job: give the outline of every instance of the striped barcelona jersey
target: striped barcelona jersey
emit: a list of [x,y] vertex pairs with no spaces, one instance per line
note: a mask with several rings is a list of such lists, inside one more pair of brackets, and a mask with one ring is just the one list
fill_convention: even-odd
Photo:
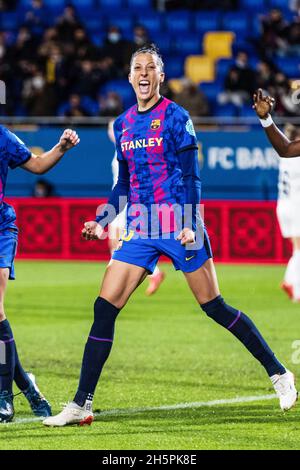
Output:
[[[117,155],[118,160],[127,160],[130,178],[130,186],[127,211],[127,224],[134,225],[133,220],[137,217],[138,211],[133,209],[142,204],[147,210],[149,223],[151,208],[160,206],[159,215],[160,224],[163,224],[161,220],[164,207],[167,208],[176,204],[183,208],[185,202],[182,175],[178,154],[182,151],[197,148],[197,140],[192,121],[187,111],[175,103],[163,97],[148,111],[139,112],[136,104],[116,119],[114,126]],[[170,225],[165,228],[160,227],[160,232],[176,231],[176,222],[171,220]],[[169,213],[167,219],[170,220]]]
[[31,153],[19,138],[4,127],[0,125],[0,231],[4,229],[13,227],[16,217],[13,207],[3,202],[7,177],[9,167],[13,169],[23,164],[30,159]]

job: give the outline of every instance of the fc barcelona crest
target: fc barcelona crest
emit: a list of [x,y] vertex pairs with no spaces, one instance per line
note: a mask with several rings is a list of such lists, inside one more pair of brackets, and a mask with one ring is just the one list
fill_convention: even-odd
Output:
[[151,128],[152,130],[156,130],[159,129],[159,128],[161,124],[161,120],[159,119],[155,119],[157,120],[152,120],[151,124]]

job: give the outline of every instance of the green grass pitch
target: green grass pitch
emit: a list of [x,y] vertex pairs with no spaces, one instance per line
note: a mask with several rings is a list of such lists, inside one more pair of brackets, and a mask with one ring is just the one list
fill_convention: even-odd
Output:
[[[147,450],[162,449],[300,449],[300,406],[285,414],[280,411],[277,400],[270,400],[189,408],[148,410],[133,412],[134,408],[146,408],[272,394],[273,390],[263,369],[235,338],[204,315],[190,293],[181,274],[174,271],[171,265],[162,265],[168,277],[158,293],[149,299],[144,296],[145,285],[141,286],[119,316],[113,350],[104,370],[95,398],[94,410],[126,409],[123,413],[113,412],[98,416],[92,427],[44,428],[40,422],[22,421],[32,417],[25,398],[21,396],[15,397],[16,423],[0,426],[0,449],[143,449]],[[97,263],[29,262],[17,262],[17,280],[10,283],[7,295],[6,310],[13,327],[21,359],[26,369],[35,372],[40,387],[52,404],[54,413],[60,411],[63,403],[72,399],[77,386],[83,349],[92,319],[92,307],[105,266]],[[300,377],[300,364],[292,364],[293,342],[300,339],[300,305],[291,304],[278,287],[284,271],[283,266],[228,266],[218,265],[217,270],[223,295],[230,303],[246,312],[257,324],[280,359]]]

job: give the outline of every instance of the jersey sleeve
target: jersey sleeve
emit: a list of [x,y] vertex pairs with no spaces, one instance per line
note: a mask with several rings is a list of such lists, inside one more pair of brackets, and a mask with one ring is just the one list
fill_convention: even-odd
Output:
[[8,130],[6,130],[6,152],[8,159],[9,168],[13,169],[27,162],[31,157],[31,152],[19,138],[14,134]]
[[122,134],[121,126],[121,122],[118,118],[114,123],[113,127],[114,131],[115,138],[115,142],[116,156],[118,161],[123,161],[125,160],[122,153],[121,146],[120,142]]
[[173,124],[172,128],[173,136],[175,141],[175,145],[177,153],[187,150],[192,149],[197,149],[197,140],[196,135],[193,124],[188,112],[182,108],[178,106],[175,110],[173,114]]

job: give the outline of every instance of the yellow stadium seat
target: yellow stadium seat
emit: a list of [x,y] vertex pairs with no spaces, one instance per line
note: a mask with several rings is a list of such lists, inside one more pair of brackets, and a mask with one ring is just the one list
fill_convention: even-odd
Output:
[[180,93],[182,91],[183,87],[182,79],[170,79],[169,81],[168,79],[168,84],[172,92],[176,93]]
[[203,49],[204,53],[214,60],[221,58],[232,58],[232,44],[236,35],[232,32],[221,31],[219,32],[208,32],[204,35],[203,42]]
[[214,61],[210,57],[202,55],[191,55],[186,58],[185,65],[185,76],[191,80],[194,83],[198,84],[203,81],[207,82],[215,80],[215,70]]

